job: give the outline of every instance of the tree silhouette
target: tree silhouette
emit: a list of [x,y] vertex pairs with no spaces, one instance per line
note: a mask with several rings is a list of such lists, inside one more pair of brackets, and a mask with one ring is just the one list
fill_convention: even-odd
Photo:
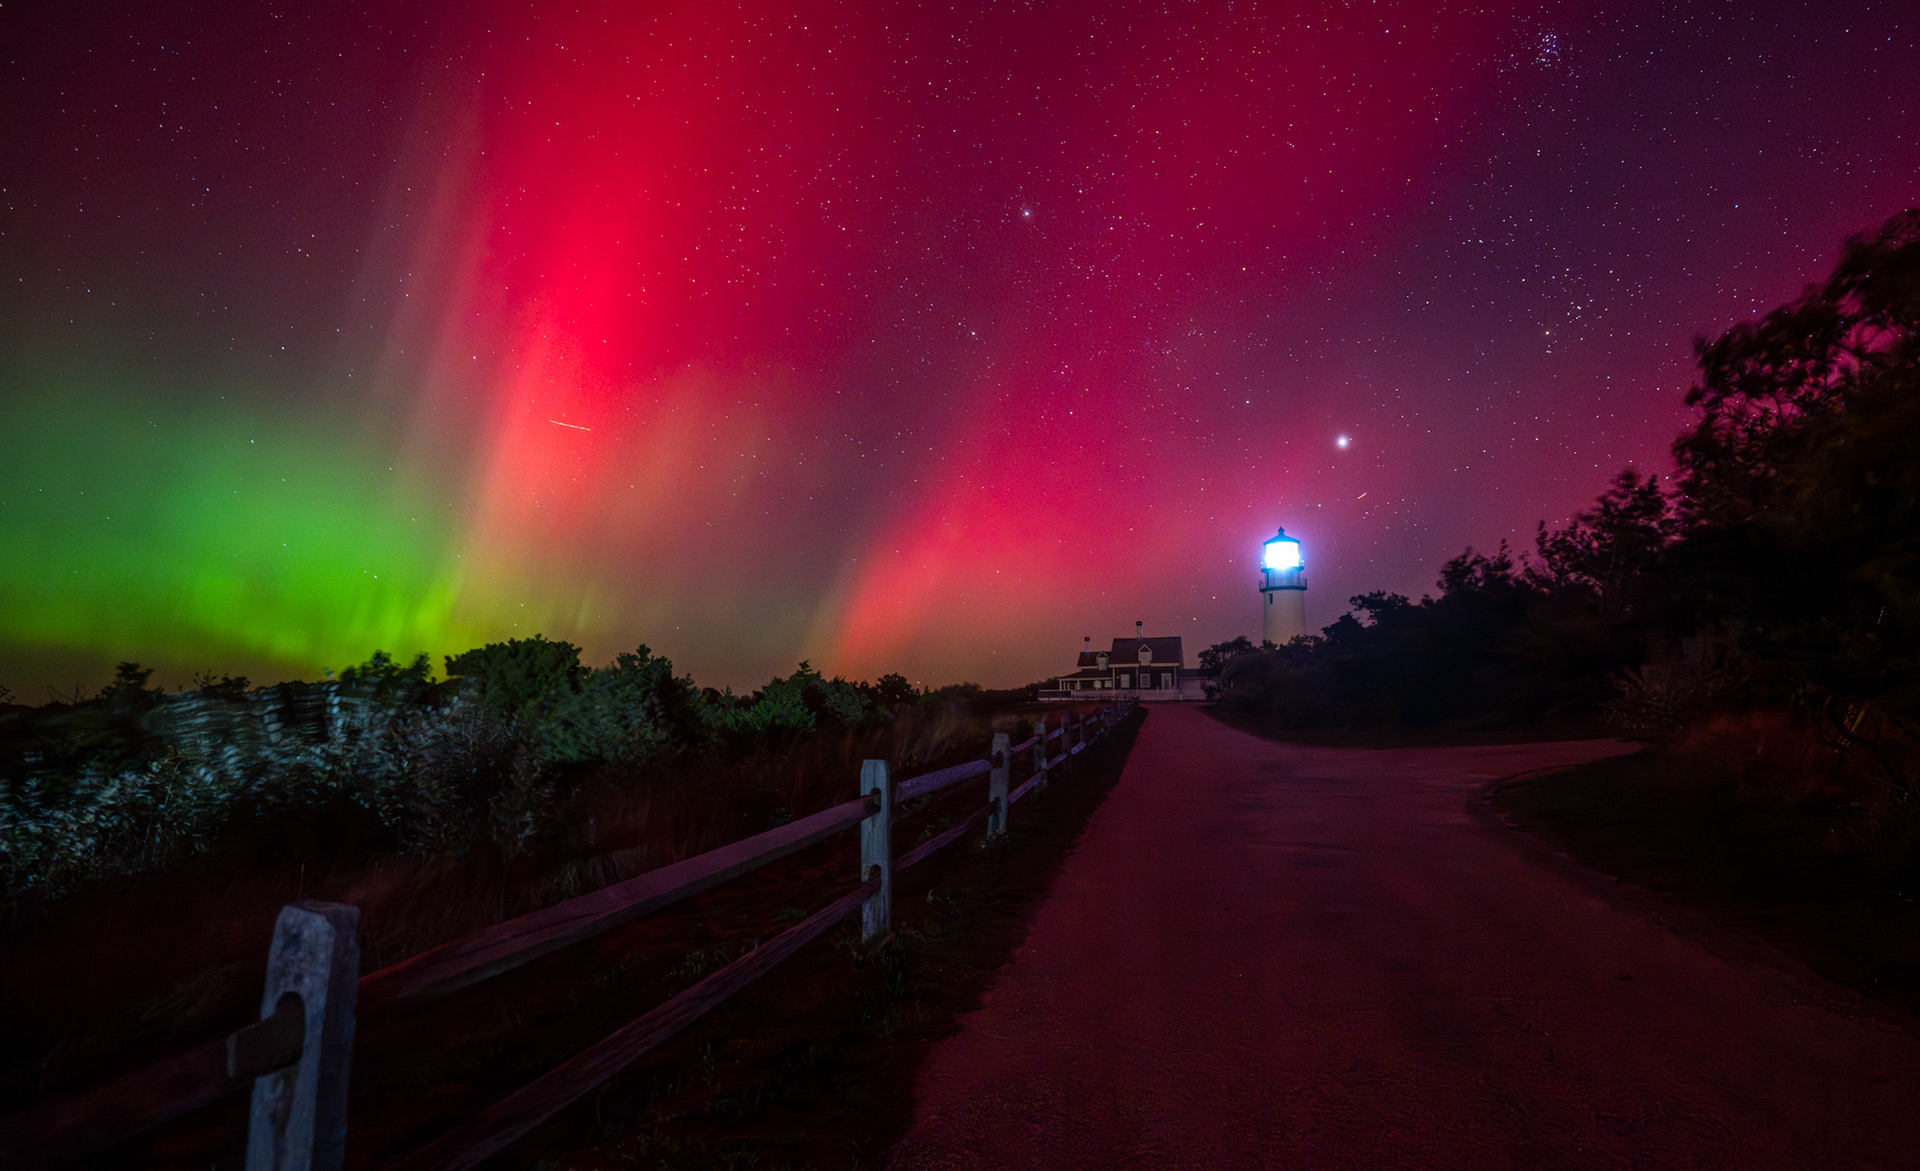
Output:
[[1920,208],[1893,217],[1875,233],[1850,237],[1830,278],[1759,321],[1737,325],[1714,339],[1695,339],[1702,379],[1688,394],[1687,403],[1702,410],[1700,422],[1674,445],[1685,509],[1693,524],[1729,526],[1751,520],[1784,503],[1792,470],[1820,443],[1835,437],[1827,426],[1854,404],[1901,384],[1911,391],[1920,351]]
[[1674,585],[1696,622],[1717,629],[1762,664],[1797,706],[1829,722],[1836,745],[1850,742],[1868,716],[1920,732],[1920,483],[1920,210],[1910,210],[1849,241],[1829,280],[1762,319],[1698,344],[1703,379],[1688,397],[1704,414],[1696,427],[1676,443],[1687,532],[1674,557]]
[[1230,640],[1215,644],[1199,652],[1197,662],[1200,670],[1216,672],[1222,668],[1227,661],[1238,655],[1252,653],[1257,649],[1247,636],[1242,635]]
[[1599,606],[1602,617],[1609,620],[1624,616],[1629,606],[1628,585],[1653,569],[1662,553],[1678,535],[1681,521],[1655,476],[1642,477],[1630,467],[1617,474],[1611,487],[1601,495],[1594,508],[1582,512],[1565,528],[1553,530],[1541,521],[1535,543],[1542,565],[1531,572],[1534,581],[1550,589],[1579,591],[1591,596]]

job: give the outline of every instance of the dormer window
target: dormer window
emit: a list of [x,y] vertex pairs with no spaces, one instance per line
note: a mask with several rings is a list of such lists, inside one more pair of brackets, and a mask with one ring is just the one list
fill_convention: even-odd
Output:
[[1149,645],[1142,644],[1138,653],[1138,662],[1144,665],[1152,663],[1152,652]]
[[1107,669],[1109,656],[1107,652],[1099,652],[1097,655],[1097,663],[1098,669]]

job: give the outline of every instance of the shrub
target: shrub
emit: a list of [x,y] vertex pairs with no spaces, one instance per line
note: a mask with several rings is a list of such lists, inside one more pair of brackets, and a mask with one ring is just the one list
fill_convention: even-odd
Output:
[[544,758],[555,763],[600,762],[629,765],[646,763],[665,753],[695,746],[707,737],[708,728],[701,714],[702,701],[690,678],[674,677],[670,660],[654,656],[644,644],[634,652],[620,654],[612,665],[575,674],[572,688],[555,696],[539,737]]
[[494,643],[445,659],[448,676],[459,679],[464,690],[505,717],[536,720],[576,691],[583,670],[579,662],[580,648],[564,641],[549,641],[537,634],[529,639]]
[[75,703],[0,708],[0,887],[10,896],[54,897],[81,882],[151,869],[205,850],[238,823],[261,817],[309,818],[340,809],[359,810],[393,851],[422,852],[487,842],[510,854],[526,850],[564,817],[573,793],[599,769],[616,768],[629,777],[681,758],[697,760],[730,738],[777,750],[797,735],[866,728],[878,702],[919,697],[900,675],[884,676],[879,686],[825,678],[807,663],[748,697],[700,690],[644,645],[601,668],[582,667],[577,646],[537,636],[484,646],[446,660],[450,679],[434,684],[427,655],[404,661],[381,650],[326,682],[250,688],[245,678],[201,676],[194,691],[168,695],[145,686],[152,671],[126,662],[99,696]]
[[873,699],[858,686],[840,678],[826,679],[803,660],[794,674],[784,679],[776,677],[752,696],[736,698],[729,693],[710,693],[707,721],[719,733],[737,736],[808,732],[820,727],[823,716],[835,727],[848,728],[861,724],[874,708]]

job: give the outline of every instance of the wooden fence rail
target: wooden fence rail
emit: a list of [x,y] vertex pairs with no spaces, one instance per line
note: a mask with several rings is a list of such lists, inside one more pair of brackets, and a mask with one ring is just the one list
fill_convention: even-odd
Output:
[[[895,782],[885,760],[864,763],[858,797],[822,812],[454,940],[356,979],[358,908],[306,901],[282,908],[270,953],[261,1019],[227,1036],[104,1085],[0,1121],[0,1166],[39,1166],[78,1159],[103,1150],[245,1087],[251,1087],[247,1171],[339,1171],[344,1157],[346,1090],[356,1020],[424,1002],[464,988],[719,885],[855,826],[861,827],[859,883],[836,901],[394,1164],[393,1171],[451,1171],[476,1165],[665,1041],[847,916],[861,909],[863,941],[872,944],[891,932],[891,877],[985,824],[990,835],[1005,834],[1011,805],[1046,786],[1049,775],[1135,714],[1138,705],[1123,702],[1080,720],[1064,712],[1056,729],[1039,720],[1019,745],[996,733],[987,757]],[[957,824],[895,858],[890,831],[901,804],[983,775],[989,778],[988,801]],[[1009,791],[1012,769],[1030,749],[1029,777]]]

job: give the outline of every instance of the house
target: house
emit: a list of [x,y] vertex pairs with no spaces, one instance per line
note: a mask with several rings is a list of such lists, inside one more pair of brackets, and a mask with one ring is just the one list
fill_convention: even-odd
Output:
[[1182,640],[1180,636],[1145,637],[1142,624],[1137,624],[1134,638],[1113,638],[1110,649],[1095,651],[1089,637],[1073,672],[1062,675],[1038,693],[1041,700],[1133,698],[1145,702],[1199,700],[1204,699],[1201,670],[1186,665]]

